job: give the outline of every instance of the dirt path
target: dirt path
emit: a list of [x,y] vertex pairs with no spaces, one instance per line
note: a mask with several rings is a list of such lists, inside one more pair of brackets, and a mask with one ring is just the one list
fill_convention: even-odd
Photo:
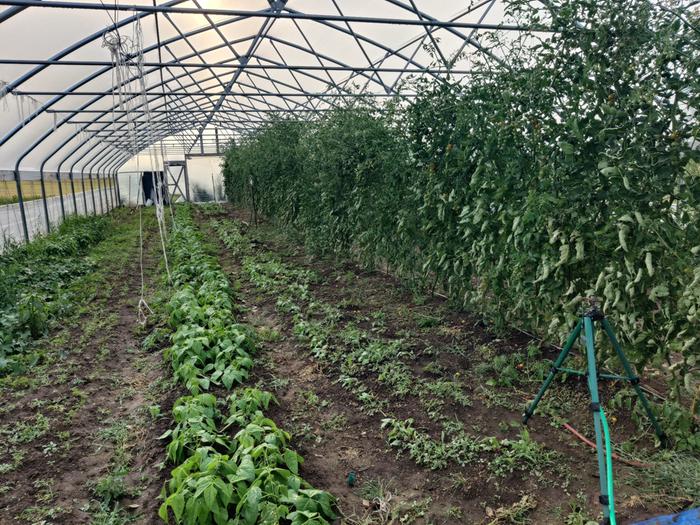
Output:
[[[139,523],[156,523],[157,499],[164,475],[158,468],[163,459],[163,448],[156,438],[167,428],[168,418],[158,418],[159,411],[167,415],[174,395],[159,351],[144,351],[142,344],[148,330],[138,324],[136,318],[140,287],[138,217],[132,212],[124,211],[123,224],[94,250],[92,256],[98,261],[97,270],[78,283],[85,301],[81,306],[82,313],[67,321],[64,328],[46,339],[48,360],[36,366],[29,376],[3,378],[1,396],[4,401],[0,419],[0,430],[8,443],[0,460],[5,465],[0,482],[0,523],[80,524],[94,522],[124,524],[128,513]],[[154,301],[153,291],[159,287],[161,276],[158,233],[151,216],[145,221],[144,252],[144,269],[150,301]]]

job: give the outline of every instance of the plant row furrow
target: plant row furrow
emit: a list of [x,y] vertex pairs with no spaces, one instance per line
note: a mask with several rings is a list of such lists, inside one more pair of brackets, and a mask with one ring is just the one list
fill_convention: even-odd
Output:
[[[517,471],[539,474],[543,467],[554,464],[557,454],[532,439],[525,429],[517,439],[498,439],[494,437],[477,437],[467,432],[463,423],[447,415],[444,406],[446,397],[463,407],[472,404],[461,384],[453,380],[428,380],[414,376],[405,362],[415,359],[414,353],[406,348],[402,340],[373,337],[366,332],[341,325],[342,312],[335,306],[319,300],[309,289],[315,276],[308,270],[284,263],[267,251],[253,250],[236,222],[219,219],[210,223],[230,251],[244,255],[242,268],[254,286],[277,298],[276,309],[292,317],[294,335],[306,345],[313,358],[323,365],[329,365],[338,375],[336,382],[356,398],[367,415],[382,414],[381,428],[387,432],[387,444],[403,452],[419,465],[435,470],[445,469],[450,463],[462,466],[479,463],[485,465],[493,477],[501,477]],[[398,419],[393,416],[389,400],[376,395],[368,385],[367,375],[376,377],[377,382],[390,388],[398,400],[404,398],[411,392],[430,418],[441,424],[442,435],[436,438],[416,428],[413,419]]]

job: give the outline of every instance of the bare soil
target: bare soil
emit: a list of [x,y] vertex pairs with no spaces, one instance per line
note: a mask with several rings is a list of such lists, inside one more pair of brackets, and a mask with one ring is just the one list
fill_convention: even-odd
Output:
[[[337,496],[344,523],[384,523],[377,508],[363,497],[362,488],[369,481],[379,481],[390,495],[389,506],[418,511],[400,523],[509,523],[497,520],[497,509],[508,509],[526,497],[533,498],[537,507],[526,514],[533,524],[563,523],[571,513],[594,518],[599,514],[597,466],[594,451],[542,414],[532,418],[528,428],[533,440],[560,454],[558,461],[542,478],[518,470],[504,477],[494,476],[481,464],[432,470],[419,466],[390,447],[380,421],[385,416],[416,421],[414,426],[440,440],[441,426],[429,418],[417,395],[395,396],[370,372],[362,379],[377,397],[388,401],[388,414],[367,415],[355,397],[336,382],[340,371],[314,360],[304,343],[293,336],[291,318],[276,311],[276,299],[255,288],[242,270],[240,261],[219,244],[217,250],[221,264],[239,288],[239,299],[246,307],[243,321],[281,336],[264,344],[266,365],[256,373],[261,384],[276,391],[279,404],[270,415],[283,428],[293,433],[293,446],[305,457],[302,475],[316,486]],[[312,270],[320,277],[310,288],[313,298],[343,308],[342,326],[354,325],[389,341],[400,337],[417,356],[410,365],[416,377],[461,378],[473,403],[468,407],[448,404],[449,415],[463,422],[475,434],[503,439],[518,439],[522,410],[540,386],[539,382],[500,387],[486,382],[492,377],[480,376],[475,369],[482,358],[479,353],[485,345],[495,354],[527,353],[528,346],[539,344],[524,334],[496,332],[477,315],[452,308],[442,297],[415,294],[390,275],[358,266],[352,262],[316,258],[268,224],[247,231],[256,250],[273,252],[285,263]],[[554,399],[563,399],[568,422],[591,440],[593,435],[585,382],[571,381],[554,387]],[[618,462],[615,466],[618,523],[628,523],[664,510],[644,506],[628,478],[633,468]],[[611,408],[612,433],[619,443],[638,433],[628,414]],[[198,218],[209,239],[218,238],[208,222],[213,216],[201,214]],[[229,208],[220,216],[249,221],[248,214]],[[613,384],[601,386],[601,399],[609,399],[619,388]],[[383,312],[383,326],[378,330],[373,325],[373,313]],[[556,348],[544,347],[542,359],[556,357]],[[420,321],[426,316],[440,319],[434,326],[423,326]],[[354,487],[348,484],[349,471],[358,474]],[[652,446],[652,441],[644,437],[638,445]]]
[[[163,364],[160,352],[147,353],[141,347],[148,330],[136,322],[141,285],[138,252],[138,221],[133,212],[123,211],[131,229],[119,248],[121,257],[104,258],[92,278],[95,292],[81,308],[84,313],[66,321],[64,326],[45,339],[45,362],[37,366],[31,375],[5,379],[0,392],[3,408],[0,414],[0,427],[8,440],[15,436],[16,443],[6,448],[0,463],[17,463],[14,469],[0,475],[0,524],[36,523],[71,524],[90,523],[99,506],[94,486],[120,463],[126,465],[125,485],[126,497],[120,497],[119,505],[135,518],[135,523],[157,523],[158,495],[167,472],[158,467],[164,458],[164,447],[157,438],[168,426],[169,418],[152,419],[148,407],[156,404],[168,415],[176,394],[166,380],[171,374]],[[153,221],[145,221],[144,242],[144,271],[149,291],[160,285],[161,274],[158,233]],[[112,239],[108,238],[101,243],[108,250]],[[38,429],[34,436],[27,429]]]

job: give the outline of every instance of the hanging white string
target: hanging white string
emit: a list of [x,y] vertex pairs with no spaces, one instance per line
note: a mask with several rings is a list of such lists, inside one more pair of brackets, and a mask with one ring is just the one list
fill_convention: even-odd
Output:
[[[144,109],[146,132],[150,138],[148,142],[152,144],[154,137],[144,75],[143,34],[140,18],[137,18],[132,27],[132,38],[125,37],[116,30],[103,36],[103,46],[110,50],[113,66],[113,75],[112,100],[118,99],[118,104],[111,105],[125,114],[131,156],[136,159],[137,171],[141,173],[138,137],[134,117],[136,104],[140,103]],[[157,170],[157,162],[151,158],[151,171],[155,189],[154,202],[161,244],[168,280],[171,281],[171,277],[165,244],[167,233],[164,220],[162,182],[155,174]],[[148,315],[152,312],[145,299],[145,283],[143,263],[143,228],[142,207],[140,203],[143,191],[142,187],[137,198],[137,205],[139,211],[140,259],[141,281],[141,294],[138,310],[138,321],[145,325]],[[127,91],[135,91],[139,90],[139,97],[128,98]],[[115,110],[112,114],[113,129],[116,129]],[[135,87],[131,78],[136,78]]]
[[[147,95],[146,85],[143,72],[144,68],[143,43],[143,33],[140,18],[137,18],[135,26],[135,35],[137,55],[137,62],[138,74],[136,75],[140,89],[141,105],[143,107],[146,120],[146,130],[150,137],[149,144],[154,144],[156,138],[152,124],[149,101]],[[158,167],[157,160],[155,157],[153,148],[149,148],[151,155],[151,162],[152,176],[155,182],[153,186],[155,190],[154,202],[161,241],[164,260],[169,283],[171,279],[165,243],[167,233],[164,218],[163,180],[158,174]]]
[[0,101],[2,101],[2,111],[5,112],[9,111],[8,96],[9,93],[7,87],[8,84],[5,82],[0,80]]

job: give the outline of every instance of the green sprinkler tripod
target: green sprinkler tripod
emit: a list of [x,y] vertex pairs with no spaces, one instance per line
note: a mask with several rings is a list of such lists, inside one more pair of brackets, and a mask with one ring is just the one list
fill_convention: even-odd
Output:
[[[526,424],[535,411],[538,404],[558,372],[586,377],[591,399],[590,409],[593,414],[601,494],[599,500],[603,508],[604,524],[615,523],[614,502],[612,495],[612,477],[611,454],[606,419],[600,405],[598,389],[598,379],[627,381],[633,386],[640,401],[649,418],[660,441],[665,444],[666,437],[659,425],[640,386],[639,377],[635,375],[608,321],[596,305],[592,302],[591,308],[583,315],[570,335],[533,402],[529,406],[523,415],[522,422]],[[597,368],[594,342],[595,338],[594,323],[599,322],[612,345],[625,371],[625,376],[613,374],[598,373]],[[574,344],[583,331],[585,341],[587,364],[587,371],[582,371],[569,369],[562,366]],[[601,430],[605,430],[606,451],[603,447],[604,437]]]

